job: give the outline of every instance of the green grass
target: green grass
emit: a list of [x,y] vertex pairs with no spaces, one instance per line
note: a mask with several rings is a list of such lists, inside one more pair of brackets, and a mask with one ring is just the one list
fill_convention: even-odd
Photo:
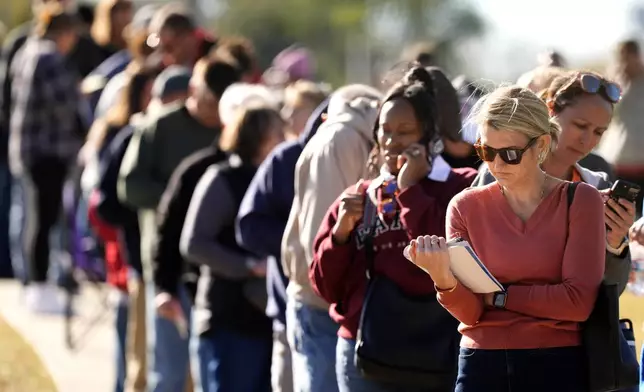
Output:
[[55,384],[51,376],[36,353],[30,345],[0,316],[0,391],[5,392],[57,392]]

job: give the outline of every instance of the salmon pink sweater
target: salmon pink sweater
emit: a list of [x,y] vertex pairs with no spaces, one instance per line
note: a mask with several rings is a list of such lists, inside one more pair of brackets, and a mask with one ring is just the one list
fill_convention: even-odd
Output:
[[508,286],[505,310],[485,306],[482,297],[459,284],[451,291],[437,292],[438,301],[461,323],[459,330],[463,336],[461,347],[486,349],[525,349],[576,346],[581,344],[579,324],[587,319],[593,307],[604,272],[605,260],[605,231],[603,202],[597,190],[583,182],[578,185],[569,211],[567,200],[567,182],[556,186],[543,200],[527,221],[523,221],[513,212],[496,182],[487,186],[469,189],[456,196],[450,203],[447,214],[446,231],[449,238],[461,237],[469,242],[483,263],[501,283]]

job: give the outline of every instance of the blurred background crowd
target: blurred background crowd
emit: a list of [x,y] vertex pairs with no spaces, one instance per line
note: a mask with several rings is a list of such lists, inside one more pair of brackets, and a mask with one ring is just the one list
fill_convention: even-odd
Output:
[[[637,37],[644,23],[644,11],[634,2],[618,1],[600,6],[574,1],[601,23],[590,22],[566,2],[543,1],[530,6],[508,1],[386,0],[193,0],[182,2],[119,0],[3,0],[0,6],[0,94],[0,277],[24,282],[24,306],[35,313],[61,314],[73,319],[73,301],[60,294],[82,295],[85,283],[106,281],[110,288],[110,312],[114,312],[117,347],[115,391],[265,391],[336,391],[334,366],[323,359],[335,355],[337,324],[327,315],[328,304],[314,293],[305,271],[312,261],[311,244],[327,209],[344,189],[370,174],[367,170],[378,106],[384,91],[399,81],[413,63],[431,70],[443,123],[441,157],[453,168],[479,168],[481,162],[474,152],[478,129],[467,121],[470,110],[484,93],[498,83],[516,83],[546,97],[553,81],[574,69],[593,70],[620,84],[624,94],[608,129],[601,129],[580,162],[581,166],[644,186],[644,64]],[[298,160],[302,151],[328,158],[304,168]],[[644,293],[644,276],[640,271],[631,285],[635,293]],[[526,24],[525,14],[542,20]],[[637,201],[638,219],[642,213],[642,198]]]

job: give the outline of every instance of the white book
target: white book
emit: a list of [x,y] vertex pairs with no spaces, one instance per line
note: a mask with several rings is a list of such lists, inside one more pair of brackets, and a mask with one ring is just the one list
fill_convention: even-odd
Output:
[[[475,293],[481,294],[504,291],[503,287],[480,260],[467,241],[458,240],[448,242],[448,251],[450,258],[450,269],[459,282]],[[408,245],[403,252],[404,256],[411,261],[409,253],[410,248]]]

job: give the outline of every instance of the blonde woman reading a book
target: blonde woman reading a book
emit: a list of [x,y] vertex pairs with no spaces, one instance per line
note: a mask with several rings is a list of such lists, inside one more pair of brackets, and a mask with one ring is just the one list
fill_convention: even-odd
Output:
[[424,235],[410,242],[410,259],[430,275],[436,286],[438,302],[461,322],[459,329],[462,335],[456,391],[530,392],[535,391],[588,391],[588,375],[579,326],[591,313],[604,272],[605,244],[604,208],[602,198],[595,188],[582,182],[577,185],[572,202],[568,208],[568,188],[571,183],[550,176],[541,170],[540,165],[556,145],[560,128],[550,117],[546,104],[529,90],[515,86],[499,88],[481,101],[473,117],[482,132],[475,149],[496,179],[494,183],[466,190],[451,200],[447,213],[446,232],[448,239],[459,237],[468,242],[490,273],[504,286],[505,290],[487,294],[475,294],[457,280],[451,271],[445,238]]

